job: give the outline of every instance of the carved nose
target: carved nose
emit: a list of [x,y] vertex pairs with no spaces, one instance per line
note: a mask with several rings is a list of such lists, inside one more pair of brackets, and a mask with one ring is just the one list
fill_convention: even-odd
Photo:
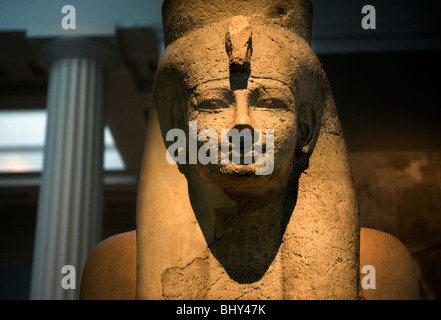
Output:
[[255,129],[253,127],[252,119],[251,121],[249,114],[248,116],[248,110],[244,111],[239,111],[239,109],[236,115],[233,127],[234,128],[238,129],[240,131],[247,128],[251,130]]
[[237,110],[236,117],[232,129],[238,129],[236,130],[240,133],[238,134],[244,134],[243,130],[247,129],[249,130],[251,135],[252,143],[254,143],[254,126],[251,119],[248,114],[248,109],[246,106],[246,110]]
[[233,157],[232,161],[237,164],[252,164],[252,153],[255,138],[255,134],[254,129],[250,124],[240,124],[238,123],[229,131],[227,136],[230,147],[233,151]]
[[236,92],[236,105],[234,122],[229,133],[229,140],[232,151],[232,162],[236,164],[252,164],[252,153],[254,141],[254,130],[252,121],[249,115],[248,101],[247,96],[247,91],[240,90]]
[[240,131],[243,129],[247,128],[251,130],[252,131],[254,130],[254,126],[250,117],[248,104],[246,92],[238,92],[236,95],[236,104],[235,117],[233,125],[233,128],[235,128]]
[[[245,129],[248,129],[249,131],[250,136],[251,140],[251,144],[254,144],[255,142],[255,134],[254,129],[251,125],[247,124],[238,124],[233,127],[233,128],[238,130],[239,135],[246,135],[246,131],[242,131]],[[229,135],[229,141],[232,142],[231,135],[232,137],[232,133],[230,130]],[[243,146],[241,146],[241,150],[243,150]]]

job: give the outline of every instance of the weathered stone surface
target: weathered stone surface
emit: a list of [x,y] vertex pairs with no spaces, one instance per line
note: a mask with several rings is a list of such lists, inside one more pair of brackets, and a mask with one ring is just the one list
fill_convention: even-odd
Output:
[[251,59],[252,51],[252,45],[251,41],[252,37],[252,32],[247,18],[243,16],[236,16],[232,18],[230,24],[229,29],[226,36],[226,48],[229,58],[230,67],[230,71],[234,70],[234,71],[238,72],[245,71],[249,71]]
[[[138,205],[138,298],[277,299],[358,299],[358,259],[359,243],[358,212],[353,183],[343,138],[329,85],[319,62],[309,46],[310,8],[307,1],[237,2],[214,3],[181,1],[165,2],[165,36],[169,43],[156,75],[153,104],[155,109],[150,119]],[[198,129],[211,128],[220,136],[221,130],[244,126],[254,129],[274,129],[274,171],[271,175],[256,176],[257,163],[249,165],[219,164],[169,165],[162,156],[173,142],[165,141],[166,134],[175,127],[189,133],[189,121],[197,121]],[[234,70],[231,65],[249,63],[249,68]]]
[[270,1],[264,0],[260,0],[212,1],[208,3],[204,0],[166,0],[163,6],[163,21],[166,44],[170,43],[192,31],[223,20],[228,20],[235,16],[243,15],[247,17],[256,16],[260,19],[265,19],[267,23],[280,26],[293,31],[306,41],[310,43],[312,28],[312,6],[310,0],[274,0]]

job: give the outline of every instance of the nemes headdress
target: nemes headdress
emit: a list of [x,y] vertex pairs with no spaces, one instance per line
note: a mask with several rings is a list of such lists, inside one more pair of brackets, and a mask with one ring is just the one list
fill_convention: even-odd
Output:
[[169,49],[164,56],[173,60],[163,61],[164,65],[169,65],[173,70],[168,74],[175,74],[183,87],[192,88],[200,83],[230,77],[231,73],[245,73],[249,75],[265,78],[272,78],[276,76],[288,84],[293,82],[292,76],[300,57],[309,57],[312,26],[312,6],[310,0],[210,0],[165,0],[162,9],[165,46]]
[[165,0],[162,8],[163,24],[166,45],[176,40],[189,32],[199,28],[225,20],[230,19],[234,16],[254,17],[257,19],[264,19],[268,22],[281,26],[290,30],[309,43],[311,42],[312,22],[312,6],[310,0],[278,0],[274,1],[260,0]]

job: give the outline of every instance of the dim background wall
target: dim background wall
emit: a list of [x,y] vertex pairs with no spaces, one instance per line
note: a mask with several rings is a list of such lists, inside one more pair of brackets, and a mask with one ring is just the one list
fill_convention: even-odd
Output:
[[326,55],[320,57],[332,87],[349,152],[360,208],[360,225],[386,232],[398,238],[409,250],[414,260],[419,276],[422,298],[427,299],[441,299],[441,293],[441,196],[441,105],[439,98],[441,65],[439,52],[384,53],[343,55]]

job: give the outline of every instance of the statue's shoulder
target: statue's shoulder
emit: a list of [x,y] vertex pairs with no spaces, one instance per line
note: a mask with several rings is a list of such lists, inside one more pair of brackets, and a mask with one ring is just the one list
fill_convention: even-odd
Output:
[[130,232],[122,233],[108,238],[99,243],[91,252],[85,266],[81,282],[80,295],[80,299],[116,300],[131,299],[135,299],[136,281],[136,259],[137,254],[136,239],[136,230]]
[[[419,299],[420,295],[418,279],[414,263],[406,247],[396,238],[389,234],[376,230],[368,228],[361,228],[360,233],[360,250],[361,292],[364,299],[371,300],[379,299],[383,300],[407,299],[405,300]],[[365,277],[365,282],[362,281]]]

